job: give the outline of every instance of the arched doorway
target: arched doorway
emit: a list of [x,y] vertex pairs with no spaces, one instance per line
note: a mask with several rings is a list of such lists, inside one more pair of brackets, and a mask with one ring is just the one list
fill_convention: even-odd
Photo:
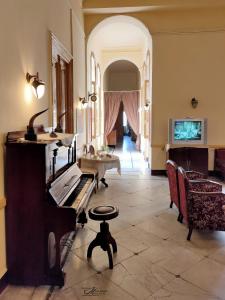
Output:
[[[96,62],[99,66],[101,74],[101,91],[100,99],[101,103],[97,104],[100,113],[98,113],[100,126],[99,136],[95,136],[90,142],[98,148],[105,143],[105,124],[104,119],[105,115],[104,98],[104,90],[110,91],[121,90],[128,91],[135,90],[139,91],[140,99],[138,109],[137,108],[140,122],[139,126],[140,130],[140,149],[148,161],[150,161],[150,141],[151,105],[150,96],[151,98],[152,80],[152,40],[149,32],[143,23],[133,17],[120,15],[109,17],[97,24],[88,37],[87,48],[87,92],[94,90],[93,84],[88,75],[92,73],[90,61],[90,57],[94,55]],[[119,72],[123,72],[129,74],[121,80],[119,80]],[[147,106],[149,111],[144,111]],[[134,82],[135,76],[138,81]],[[114,76],[115,72],[118,75]]]
[[[140,106],[140,72],[135,64],[127,60],[119,60],[109,65],[104,74],[103,80],[104,82],[103,88],[104,90],[104,100],[108,96],[110,97],[114,95],[121,99],[118,115],[116,118],[115,123],[112,130],[107,137],[107,145],[117,147],[123,145],[123,148],[130,149],[135,148],[135,143],[137,140],[137,135],[140,131],[139,116],[137,111],[136,118],[137,116],[138,129],[134,128],[132,122],[128,121],[127,113],[124,108],[123,97],[127,96],[128,98],[132,92],[136,92],[137,97],[138,107]],[[107,121],[105,119],[105,124]]]

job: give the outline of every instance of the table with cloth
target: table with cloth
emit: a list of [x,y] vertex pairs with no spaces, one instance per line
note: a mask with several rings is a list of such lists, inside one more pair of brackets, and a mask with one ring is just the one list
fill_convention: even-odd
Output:
[[87,168],[89,169],[93,169],[97,170],[98,174],[98,178],[107,188],[108,186],[108,185],[105,181],[104,177],[107,170],[111,169],[116,168],[119,175],[121,175],[121,170],[119,157],[115,155],[102,155],[100,156],[87,154],[87,155],[81,157],[80,162],[82,170],[83,169]]

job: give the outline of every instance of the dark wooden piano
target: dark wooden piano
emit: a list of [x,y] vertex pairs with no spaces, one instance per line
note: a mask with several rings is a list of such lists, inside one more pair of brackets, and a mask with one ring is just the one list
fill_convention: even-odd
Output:
[[82,174],[76,163],[76,140],[74,135],[62,134],[59,133],[57,138],[50,138],[48,134],[39,134],[37,142],[26,141],[22,138],[24,133],[22,132],[13,132],[8,134],[6,145],[6,196],[7,200],[6,215],[7,264],[9,282],[13,284],[24,285],[64,285],[64,274],[62,267],[68,242],[66,242],[67,238],[76,232],[76,224],[79,222],[83,225],[86,221],[85,209],[96,183],[93,175],[89,174]]

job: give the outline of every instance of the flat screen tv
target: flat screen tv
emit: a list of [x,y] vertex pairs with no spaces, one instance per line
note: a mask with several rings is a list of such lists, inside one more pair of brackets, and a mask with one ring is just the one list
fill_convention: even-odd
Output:
[[207,142],[207,120],[203,118],[192,118],[188,118],[184,119],[170,119],[169,122],[169,143],[174,144],[206,144]]

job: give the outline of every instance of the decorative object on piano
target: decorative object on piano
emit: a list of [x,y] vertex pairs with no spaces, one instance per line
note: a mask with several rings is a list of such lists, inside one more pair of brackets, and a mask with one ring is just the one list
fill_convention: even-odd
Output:
[[192,98],[191,101],[191,105],[193,108],[197,108],[199,102],[200,101],[195,98]]
[[84,97],[80,98],[82,97],[79,97],[79,100],[82,104],[84,109],[85,108],[88,106],[88,100]]
[[90,145],[89,148],[89,152],[91,155],[95,155],[95,149],[93,145]]
[[63,131],[61,124],[61,120],[63,116],[68,112],[66,110],[65,112],[61,114],[58,118],[57,123],[57,127],[55,128],[55,132],[57,132],[62,133]]
[[113,270],[113,260],[110,246],[111,244],[113,249],[113,253],[117,253],[117,245],[115,240],[111,235],[110,231],[109,230],[109,225],[106,221],[106,220],[110,220],[116,218],[119,214],[119,209],[110,205],[108,206],[99,206],[95,208],[91,208],[88,213],[89,213],[90,220],[91,219],[99,221],[103,221],[100,225],[100,231],[97,235],[95,239],[91,242],[88,248],[87,254],[87,258],[88,260],[91,258],[93,249],[98,246],[99,246],[103,249],[101,250],[107,251],[109,262],[109,268]]
[[92,102],[96,102],[97,100],[97,96],[95,92],[93,93],[88,93],[88,99],[89,97]]
[[[58,137],[58,136],[52,127],[52,130],[50,134],[48,135],[52,138],[54,138]],[[60,143],[60,145],[61,145],[61,144]]]
[[85,145],[87,144],[83,145],[83,155],[87,155],[87,145]]
[[35,133],[34,126],[34,120],[40,115],[48,110],[49,109],[46,109],[42,111],[33,115],[30,120],[29,123],[29,125],[27,127],[27,132],[24,136],[25,140],[33,141],[37,141],[37,134]]
[[[43,97],[45,90],[45,84],[41,79],[40,81],[38,71],[36,75],[31,75],[28,73],[26,74],[26,78],[27,82],[31,84],[33,92],[38,99],[41,99],[39,98]],[[32,79],[32,83],[31,81]]]

